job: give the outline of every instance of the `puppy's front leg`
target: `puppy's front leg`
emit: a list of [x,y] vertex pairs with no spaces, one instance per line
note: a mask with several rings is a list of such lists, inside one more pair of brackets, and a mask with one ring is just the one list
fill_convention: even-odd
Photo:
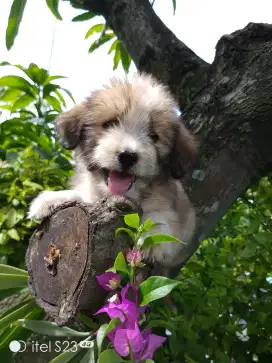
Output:
[[81,202],[82,200],[79,192],[71,190],[65,190],[63,191],[44,191],[39,194],[32,202],[29,209],[28,216],[29,219],[36,219],[40,220],[50,215],[55,208],[66,202],[75,201]]

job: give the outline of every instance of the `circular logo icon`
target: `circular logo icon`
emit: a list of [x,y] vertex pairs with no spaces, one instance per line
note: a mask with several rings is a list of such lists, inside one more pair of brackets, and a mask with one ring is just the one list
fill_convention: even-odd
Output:
[[15,341],[11,341],[9,345],[10,352],[11,351],[15,353],[20,351],[21,347],[21,345],[19,341],[13,340]]
[[9,349],[14,353],[20,352],[24,352],[26,349],[26,343],[24,341],[20,340],[21,341],[13,340],[15,341],[11,341],[9,345]]

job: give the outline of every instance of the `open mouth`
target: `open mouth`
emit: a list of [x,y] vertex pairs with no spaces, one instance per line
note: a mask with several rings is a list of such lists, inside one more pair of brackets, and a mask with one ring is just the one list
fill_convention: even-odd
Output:
[[111,170],[104,169],[105,182],[108,187],[108,189],[112,194],[121,196],[123,195],[130,190],[132,186],[136,179],[136,176],[132,174],[125,172],[120,172],[113,170],[109,171]]

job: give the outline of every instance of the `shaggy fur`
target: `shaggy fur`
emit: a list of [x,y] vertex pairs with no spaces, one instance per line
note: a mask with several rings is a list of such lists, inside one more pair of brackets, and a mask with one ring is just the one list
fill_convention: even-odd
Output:
[[[58,136],[64,147],[74,149],[74,156],[76,163],[76,172],[73,178],[71,190],[59,191],[44,191],[32,202],[29,212],[29,217],[33,219],[41,219],[51,214],[52,210],[64,202],[73,200],[82,201],[86,203],[94,203],[100,199],[115,194],[124,195],[137,201],[143,209],[143,220],[149,218],[161,224],[152,230],[152,234],[165,234],[172,235],[188,244],[193,236],[195,228],[195,212],[178,179],[181,177],[183,168],[189,163],[196,151],[196,145],[193,137],[185,127],[177,113],[177,105],[166,87],[162,85],[148,75],[138,74],[130,81],[126,80],[112,79],[110,84],[95,92],[82,103],[59,117],[56,127]],[[178,243],[164,243],[145,250],[145,259],[167,267],[178,265],[182,257],[180,253],[182,245]]]

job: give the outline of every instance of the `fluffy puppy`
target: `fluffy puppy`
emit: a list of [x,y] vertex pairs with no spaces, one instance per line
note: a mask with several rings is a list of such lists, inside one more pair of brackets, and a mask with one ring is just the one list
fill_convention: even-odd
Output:
[[[73,178],[71,190],[57,191],[44,191],[31,203],[29,217],[33,219],[42,219],[51,214],[53,209],[65,202],[75,200],[87,203],[95,203],[103,197],[114,195],[121,195],[136,200],[142,207],[144,221],[148,218],[160,224],[148,233],[172,235],[188,244],[193,236],[195,228],[195,212],[179,180],[184,166],[189,163],[196,150],[194,138],[185,127],[177,113],[177,105],[167,88],[148,75],[138,74],[130,81],[126,80],[112,79],[110,84],[95,92],[82,103],[59,117],[56,126],[57,134],[63,146],[73,150],[76,164],[76,172]],[[182,258],[181,253],[182,245],[178,243],[163,243],[147,249],[144,254],[145,259],[168,268],[179,264]]]

